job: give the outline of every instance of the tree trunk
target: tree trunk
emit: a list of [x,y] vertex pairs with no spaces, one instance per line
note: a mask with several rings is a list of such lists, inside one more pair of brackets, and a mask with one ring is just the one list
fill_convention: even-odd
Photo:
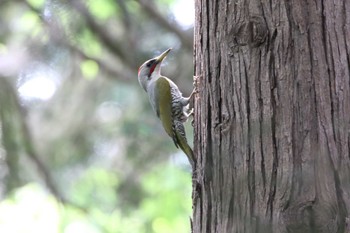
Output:
[[195,71],[199,79],[199,90],[195,102],[195,153],[197,157],[197,165],[194,174],[193,207],[193,233],[291,232],[296,233],[319,232],[336,233],[349,232],[350,188],[350,80],[349,76],[350,58],[350,0],[293,1],[279,0],[262,1],[250,0],[196,0],[195,51]]

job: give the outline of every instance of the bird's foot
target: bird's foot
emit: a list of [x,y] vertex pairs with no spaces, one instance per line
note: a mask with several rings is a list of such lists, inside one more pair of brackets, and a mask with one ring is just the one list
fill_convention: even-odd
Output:
[[189,97],[189,99],[192,99],[194,95],[198,93],[199,92],[198,90],[199,80],[200,76],[193,76],[193,81],[194,79],[193,84],[194,88],[192,92]]
[[193,76],[193,81],[194,79],[193,83],[194,89],[193,91],[196,95],[199,91],[198,90],[200,78],[202,76]]

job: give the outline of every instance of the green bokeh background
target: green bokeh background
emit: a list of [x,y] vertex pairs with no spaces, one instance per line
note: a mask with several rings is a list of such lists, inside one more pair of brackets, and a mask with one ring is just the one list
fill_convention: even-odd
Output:
[[[186,96],[191,92],[193,71],[192,60],[193,25],[181,25],[177,20],[173,9],[179,2],[175,0],[93,0],[84,1],[50,0],[35,0],[15,1],[0,1],[0,233],[71,233],[75,232],[94,233],[135,233],[167,233],[190,232],[191,202],[191,170],[185,155],[176,149],[150,107],[146,93],[140,87],[137,80],[137,68],[146,60],[170,47],[174,48],[162,68],[164,74],[176,82]],[[188,122],[186,128],[190,144],[193,138],[192,128]],[[183,13],[188,8],[193,8],[193,1],[186,1]]]

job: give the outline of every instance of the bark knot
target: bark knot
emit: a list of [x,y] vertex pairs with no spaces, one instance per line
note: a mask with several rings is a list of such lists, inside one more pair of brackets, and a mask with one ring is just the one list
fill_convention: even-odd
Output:
[[257,47],[262,45],[266,40],[268,34],[268,30],[267,25],[263,17],[255,15],[244,22],[239,23],[234,25],[231,29],[228,35],[228,43],[231,50],[235,51],[238,47],[243,46]]

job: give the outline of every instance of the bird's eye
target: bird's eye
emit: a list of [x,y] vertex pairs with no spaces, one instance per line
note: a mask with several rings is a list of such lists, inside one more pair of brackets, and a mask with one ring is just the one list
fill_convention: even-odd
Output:
[[153,65],[154,60],[150,60],[146,65],[147,67],[151,67],[152,63]]

